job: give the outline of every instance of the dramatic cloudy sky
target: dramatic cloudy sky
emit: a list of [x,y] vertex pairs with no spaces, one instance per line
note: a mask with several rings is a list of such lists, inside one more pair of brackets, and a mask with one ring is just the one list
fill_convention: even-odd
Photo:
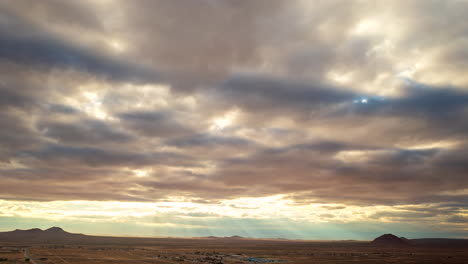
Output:
[[254,237],[277,237],[319,239],[368,239],[385,232],[414,237],[435,236],[468,237],[468,22],[468,2],[463,0],[156,0],[42,0],[0,0],[0,230],[60,225],[70,231],[93,234],[171,236],[240,235]]

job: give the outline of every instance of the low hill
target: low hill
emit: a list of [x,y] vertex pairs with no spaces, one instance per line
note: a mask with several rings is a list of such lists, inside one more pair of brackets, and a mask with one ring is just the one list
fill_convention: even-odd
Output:
[[14,242],[18,241],[41,242],[56,242],[54,241],[60,242],[79,239],[86,237],[86,235],[69,233],[58,227],[53,227],[48,229],[43,230],[36,228],[25,230],[15,229],[17,230],[6,232],[0,232],[0,241],[7,241]]
[[374,239],[371,243],[374,245],[385,246],[385,245],[392,246],[402,246],[411,244],[410,240],[407,239],[403,237],[398,237],[392,234],[384,234]]
[[412,239],[408,239],[404,237],[398,237],[392,234],[385,234],[380,236],[373,240],[370,244],[374,246],[408,246],[423,247],[454,248],[452,247],[461,248],[468,248],[468,239],[459,239],[437,238],[432,238]]

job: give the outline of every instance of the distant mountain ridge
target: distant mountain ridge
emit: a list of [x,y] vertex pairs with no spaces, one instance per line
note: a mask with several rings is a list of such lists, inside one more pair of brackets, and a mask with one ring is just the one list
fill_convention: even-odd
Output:
[[46,234],[65,235],[72,235],[74,234],[64,231],[62,228],[58,227],[53,227],[43,230],[38,228],[34,228],[25,230],[20,229],[16,229],[13,231],[6,232],[0,233],[1,234],[9,233],[10,234]]
[[4,232],[5,233],[44,233],[53,233],[72,234],[63,230],[62,228],[58,227],[51,227],[51,228],[44,230],[38,228],[34,228],[25,230],[19,229],[15,229],[14,231]]
[[77,234],[66,232],[62,228],[58,227],[51,227],[51,228],[44,230],[38,228],[34,228],[25,230],[17,229],[13,231],[4,232],[0,232],[0,240],[13,241],[20,241],[25,240],[33,242],[45,242],[60,241],[64,241],[82,238],[87,236],[81,234]]
[[406,246],[429,247],[453,247],[468,248],[468,239],[425,238],[421,239],[407,239],[403,237],[398,237],[392,234],[385,234],[377,238],[370,242],[360,241],[315,241],[299,240],[275,239],[265,239],[247,238],[239,236],[223,237],[218,237],[180,238],[134,237],[124,237],[96,236],[72,233],[66,231],[59,227],[52,227],[44,230],[38,228],[34,228],[25,230],[17,229],[13,231],[0,232],[0,244],[76,244],[93,244],[97,245],[108,244],[117,244],[126,245],[130,244],[141,245],[170,244],[176,246],[193,243],[193,239],[199,239],[198,243],[207,245],[213,243],[241,243],[245,244],[262,242],[263,243],[320,243],[324,242],[329,243],[353,243],[357,246]]

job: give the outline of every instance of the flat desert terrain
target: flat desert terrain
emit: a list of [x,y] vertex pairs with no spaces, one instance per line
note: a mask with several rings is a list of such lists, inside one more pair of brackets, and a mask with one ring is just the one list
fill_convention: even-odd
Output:
[[428,246],[374,246],[367,242],[325,242],[240,239],[222,238],[176,239],[171,238],[159,239],[115,238],[110,238],[103,244],[98,244],[100,239],[86,243],[46,244],[18,244],[5,242],[0,251],[0,258],[8,258],[4,263],[70,264],[117,264],[196,263],[296,263],[432,263],[436,264],[451,263],[468,263],[468,248],[461,246],[440,247]]

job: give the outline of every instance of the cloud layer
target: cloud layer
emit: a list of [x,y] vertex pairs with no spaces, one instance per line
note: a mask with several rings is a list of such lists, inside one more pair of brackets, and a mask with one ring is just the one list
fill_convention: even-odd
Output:
[[425,215],[443,211],[455,226],[466,221],[468,200],[468,76],[468,25],[461,22],[468,14],[468,3],[464,1],[291,1],[219,1],[203,0],[191,2],[174,0],[131,1],[23,1],[0,1],[0,159],[0,199],[33,201],[82,200],[158,202],[176,196],[204,205],[244,197],[264,197],[283,195],[297,204],[328,203],[344,206],[436,206],[429,212],[404,211],[371,214],[368,218],[400,221],[409,218],[425,219]]

